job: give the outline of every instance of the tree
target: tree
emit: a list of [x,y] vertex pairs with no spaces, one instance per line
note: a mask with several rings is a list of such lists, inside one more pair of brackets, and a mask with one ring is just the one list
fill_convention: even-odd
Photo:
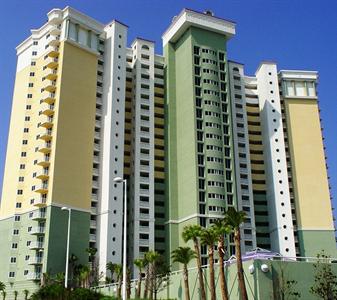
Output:
[[79,285],[84,288],[88,288],[89,286],[90,268],[88,266],[84,265],[85,266],[81,266],[81,268],[79,270]]
[[72,254],[71,253],[69,260],[69,261],[70,281],[71,286],[73,286],[74,282],[72,281],[74,281],[75,269],[77,260],[78,262],[78,257],[76,255]]
[[27,300],[28,298],[29,292],[30,291],[26,289],[23,291],[25,298],[23,299]]
[[97,249],[92,247],[90,247],[86,249],[86,251],[89,255],[89,261],[91,264],[91,269],[89,275],[89,284],[92,285],[96,280],[97,282],[97,271],[95,258],[97,251]]
[[146,253],[146,258],[148,262],[149,266],[149,299],[152,300],[153,298],[154,287],[156,278],[156,271],[157,273],[156,266],[156,262],[159,258],[160,256],[158,252],[151,250]]
[[152,287],[154,295],[154,300],[157,300],[157,293],[165,288],[169,285],[169,280],[170,268],[165,259],[161,254],[155,262],[154,261],[153,281]]
[[0,280],[0,291],[5,291],[6,287],[6,285],[2,282]]
[[14,300],[17,300],[18,293],[19,292],[15,290],[14,293]]
[[216,300],[215,280],[214,267],[214,245],[217,240],[217,233],[211,228],[207,229],[203,229],[201,233],[201,244],[207,245],[208,251],[209,268],[210,280],[210,284],[211,300]]
[[111,275],[111,279],[113,283],[113,277],[115,270],[116,264],[115,264],[110,261],[110,262],[107,263],[106,266],[107,271],[110,271]]
[[173,262],[175,262],[183,264],[183,277],[185,289],[185,300],[190,300],[190,295],[188,277],[188,269],[187,267],[190,261],[196,257],[196,255],[194,251],[189,247],[179,247],[179,248],[172,251],[172,258]]
[[7,299],[6,298],[7,293],[5,292],[7,291],[3,290],[2,291],[3,300]]
[[337,276],[333,273],[331,265],[330,256],[325,254],[324,250],[322,250],[321,253],[317,254],[317,262],[313,265],[315,272],[314,279],[314,283],[312,287],[311,285],[310,292],[313,294],[324,300],[330,300],[337,299]]
[[224,264],[225,248],[224,235],[230,233],[230,228],[225,224],[223,219],[219,219],[214,222],[212,227],[215,232],[217,236],[218,242],[218,249],[219,263],[220,283],[220,287],[222,298],[224,300],[229,300],[227,284],[224,269]]
[[134,262],[135,265],[138,269],[139,270],[138,281],[136,294],[136,298],[140,298],[141,294],[141,290],[142,276],[143,271],[147,264],[147,261],[145,259],[139,258],[137,259],[135,259]]
[[117,293],[117,298],[121,298],[121,294],[122,282],[123,278],[122,275],[123,271],[123,267],[122,264],[116,264],[115,267],[116,279],[118,284]]
[[196,256],[198,272],[199,285],[201,297],[202,300],[206,300],[206,292],[204,283],[203,272],[201,262],[200,248],[199,241],[200,236],[202,229],[200,225],[190,225],[185,227],[182,233],[182,237],[185,243],[189,241],[193,241],[194,246],[194,250],[196,254]]
[[230,227],[234,232],[235,253],[237,265],[237,271],[239,287],[241,295],[242,300],[248,300],[247,292],[245,284],[243,269],[241,249],[241,239],[240,226],[245,220],[246,216],[243,211],[236,211],[234,207],[230,207],[227,211],[225,215],[224,221],[226,225]]

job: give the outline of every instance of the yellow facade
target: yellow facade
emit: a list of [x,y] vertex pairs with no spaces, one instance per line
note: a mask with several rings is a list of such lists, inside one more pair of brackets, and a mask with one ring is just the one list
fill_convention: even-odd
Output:
[[293,181],[296,205],[297,220],[299,229],[310,229],[317,230],[329,229],[333,230],[333,224],[327,176],[319,116],[318,108],[316,100],[288,99],[285,102],[287,121],[289,146],[292,162]]
[[91,201],[93,151],[94,131],[96,103],[97,56],[67,42],[62,42],[60,48],[62,55],[59,72],[60,76],[59,79],[62,83],[57,94],[57,105],[55,115],[55,128],[58,128],[54,133],[56,142],[53,146],[52,159],[52,179],[50,189],[51,197],[52,201],[59,204],[72,206],[80,209],[89,210]]

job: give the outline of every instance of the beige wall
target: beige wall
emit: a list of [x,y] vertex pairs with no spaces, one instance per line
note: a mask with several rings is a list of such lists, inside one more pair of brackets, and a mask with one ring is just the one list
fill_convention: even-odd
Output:
[[333,229],[333,225],[331,207],[324,153],[322,139],[318,108],[316,100],[288,99],[285,102],[289,140],[289,145],[291,157],[295,198],[297,210],[298,229]]
[[67,205],[81,209],[89,210],[91,201],[92,174],[93,154],[94,132],[96,100],[97,56],[87,51],[73,45],[67,42],[62,42],[60,48],[60,52],[62,53],[59,72],[61,84],[59,88],[59,92],[56,96],[56,105],[55,122],[56,134],[54,131],[56,143],[53,144],[52,160],[53,170],[51,175],[53,179],[50,186],[51,197],[51,201],[58,204]]

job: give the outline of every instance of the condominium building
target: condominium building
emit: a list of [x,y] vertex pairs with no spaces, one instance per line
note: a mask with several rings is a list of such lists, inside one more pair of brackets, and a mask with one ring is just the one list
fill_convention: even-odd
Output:
[[[175,18],[163,36],[164,55],[156,54],[154,41],[137,38],[127,47],[128,26],[116,20],[105,25],[71,8],[50,10],[47,22],[17,47],[17,69],[13,100],[0,212],[0,259],[3,270],[0,281],[17,285],[20,289],[36,287],[45,271],[51,274],[63,272],[65,268],[68,217],[70,213],[70,253],[78,256],[78,263],[87,264],[88,258],[85,248],[97,248],[97,261],[100,274],[105,275],[107,262],[121,263],[123,234],[123,184],[112,181],[118,176],[127,180],[127,259],[131,269],[135,258],[142,257],[146,251],[154,249],[170,259],[170,251],[183,244],[181,234],[184,226],[195,223],[207,228],[216,219],[222,217],[229,206],[245,211],[247,218],[242,228],[242,246],[244,252],[260,246],[288,256],[313,256],[322,248],[335,256],[334,230],[317,100],[317,73],[309,71],[278,71],[275,62],[262,62],[254,77],[245,75],[244,65],[229,60],[226,44],[235,34],[235,23],[214,16],[211,12],[201,13],[185,9]],[[234,254],[233,238],[227,237],[228,255]],[[207,263],[206,249],[202,247],[203,263]]]

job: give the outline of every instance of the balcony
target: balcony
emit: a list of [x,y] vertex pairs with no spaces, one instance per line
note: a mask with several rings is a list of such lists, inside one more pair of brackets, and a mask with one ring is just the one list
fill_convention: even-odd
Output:
[[94,150],[99,151],[100,151],[100,145],[95,143],[94,144]]
[[42,100],[41,98],[42,102],[43,102],[49,105],[53,105],[53,103],[54,103],[56,99],[55,98],[55,93],[47,92],[49,91],[44,91],[42,94]]
[[45,66],[48,68],[53,69],[57,68],[58,64],[58,58],[56,57],[48,57],[45,61]]
[[52,129],[48,129],[42,128],[44,129],[40,131],[39,139],[41,139],[45,141],[50,141],[52,138]]
[[56,88],[56,82],[53,80],[44,80],[42,85],[45,91],[52,92],[54,92]]
[[90,234],[90,239],[89,237],[90,242],[96,242],[96,235],[94,234]]
[[44,242],[34,241],[30,243],[29,248],[29,249],[33,250],[37,250],[42,249],[44,248],[43,243]]
[[145,219],[145,220],[149,219],[149,214],[141,213],[139,215],[140,220],[141,219]]
[[51,105],[47,103],[43,103],[41,106],[42,110],[42,114],[49,116],[53,115],[54,113],[54,105]]
[[30,280],[41,280],[42,276],[42,273],[36,272],[30,272],[29,274],[28,272],[27,279]]
[[42,220],[46,219],[46,212],[37,210],[38,211],[34,211],[32,218],[32,220]]
[[147,239],[139,239],[139,245],[142,246],[148,246],[149,244],[149,240]]
[[91,207],[91,214],[92,214],[96,215],[97,213],[97,207]]
[[46,54],[50,57],[57,57],[59,54],[59,47],[55,46],[51,46],[47,48],[47,52]]
[[47,198],[45,197],[41,197],[43,196],[39,197],[38,199],[35,199],[34,204],[34,206],[38,207],[41,208],[39,207],[44,207],[46,206]]
[[32,256],[34,257],[30,257],[28,263],[30,265],[35,265],[42,264],[42,257],[34,256],[36,257]]
[[94,220],[90,220],[90,227],[92,228],[96,228],[97,224],[98,223]]
[[99,174],[99,169],[97,168],[93,168],[93,175],[98,176]]
[[43,169],[39,172],[38,172],[36,177],[39,179],[44,180],[50,179],[49,178],[49,173],[48,169]]
[[96,189],[100,188],[99,187],[99,185],[98,181],[94,180],[93,182],[92,180],[92,187]]
[[50,46],[58,46],[60,43],[60,37],[58,36],[51,35],[47,38],[46,43]]
[[149,190],[147,189],[140,189],[139,192],[141,195],[149,195]]
[[48,191],[48,184],[46,183],[44,183],[38,186],[37,187],[35,191],[35,192],[43,194],[46,194]]
[[50,153],[51,149],[51,142],[46,142],[42,141],[39,143],[38,150],[39,152],[46,153]]
[[43,77],[44,77],[48,80],[56,80],[57,76],[57,70],[55,69],[46,68],[43,73]]
[[140,208],[141,207],[149,208],[149,202],[141,201],[139,203]]
[[53,24],[50,29],[49,32],[50,35],[57,36],[61,34],[61,26],[56,24]]
[[41,121],[40,126],[41,126],[48,129],[52,127],[53,125],[53,117],[50,117],[45,115],[41,115]]
[[31,231],[30,230],[30,234],[35,235],[43,235],[45,232],[45,227],[33,227]]
[[148,233],[149,231],[149,227],[145,226],[139,226],[139,231],[141,232]]
[[91,200],[97,202],[98,200],[98,195],[93,193],[92,192]]

